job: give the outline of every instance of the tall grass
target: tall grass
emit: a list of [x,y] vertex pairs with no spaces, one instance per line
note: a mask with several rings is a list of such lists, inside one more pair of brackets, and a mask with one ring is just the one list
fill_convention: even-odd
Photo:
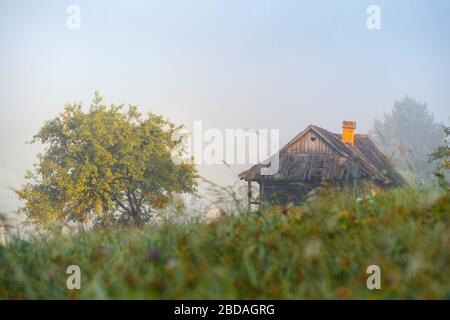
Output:
[[[276,207],[260,213],[223,216],[209,223],[196,220],[188,223],[172,223],[168,220],[143,228],[106,227],[70,235],[50,235],[28,242],[17,240],[0,249],[0,298],[63,299],[95,298],[178,299],[291,299],[396,298],[417,299],[450,298],[450,273],[449,229],[450,195],[411,189],[405,189],[359,198],[343,192],[329,192],[325,195],[319,195],[304,205],[281,212]],[[80,266],[82,273],[81,290],[68,290],[66,286],[66,267],[73,264]],[[366,267],[373,264],[381,267],[382,290],[369,290],[366,286]]]

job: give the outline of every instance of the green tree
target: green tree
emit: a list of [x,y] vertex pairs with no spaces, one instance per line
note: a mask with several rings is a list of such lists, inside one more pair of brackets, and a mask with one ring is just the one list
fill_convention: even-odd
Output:
[[44,152],[38,155],[39,160],[33,171],[28,171],[26,177],[30,181],[16,192],[25,202],[24,211],[29,218],[41,223],[68,220],[83,222],[93,219],[107,219],[120,222],[141,225],[150,219],[155,209],[165,206],[173,193],[195,193],[197,185],[197,171],[192,159],[185,161],[181,160],[184,142],[179,127],[157,115],[150,113],[145,117],[140,114],[135,106],[129,106],[126,112],[123,105],[115,105],[107,106],[102,103],[102,98],[97,91],[87,114],[83,112],[81,104],[68,104],[59,116],[47,122],[33,138],[32,142],[39,142],[47,146]]
[[442,124],[435,122],[434,117],[428,110],[427,105],[407,96],[402,101],[396,101],[391,114],[385,114],[383,121],[375,120],[373,130],[369,133],[375,142],[386,155],[391,158],[398,167],[406,176],[410,176],[428,181],[433,177],[433,168],[428,161],[428,157],[431,152],[442,143],[444,136],[442,129]]
[[441,186],[449,188],[449,183],[447,179],[450,169],[450,148],[449,144],[450,138],[450,127],[444,127],[444,131],[446,135],[445,144],[436,148],[430,155],[430,161],[435,163],[436,166],[434,174],[436,175]]

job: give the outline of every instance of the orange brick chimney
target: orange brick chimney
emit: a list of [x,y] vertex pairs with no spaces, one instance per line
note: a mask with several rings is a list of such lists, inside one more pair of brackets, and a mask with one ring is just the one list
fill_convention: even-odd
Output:
[[355,145],[354,144],[354,132],[356,128],[356,122],[352,121],[343,121],[342,130],[343,128],[342,135],[342,142],[343,142],[351,146]]

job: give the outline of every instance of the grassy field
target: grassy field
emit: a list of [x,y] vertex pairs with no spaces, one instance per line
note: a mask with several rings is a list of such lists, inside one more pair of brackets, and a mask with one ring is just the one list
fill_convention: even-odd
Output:
[[[418,191],[407,189],[357,199],[345,193],[322,195],[300,208],[292,208],[285,215],[274,209],[259,213],[224,216],[210,223],[198,222],[172,224],[168,221],[144,228],[109,227],[68,236],[56,235],[29,242],[15,241],[0,250],[0,298],[63,299],[93,298],[180,299],[335,299],[400,298],[413,299],[450,298],[450,235],[449,231],[450,195],[427,191]],[[68,290],[66,286],[66,267],[73,264],[80,266],[82,273],[81,290]],[[381,267],[382,290],[368,290],[366,286],[366,267],[373,264]]]

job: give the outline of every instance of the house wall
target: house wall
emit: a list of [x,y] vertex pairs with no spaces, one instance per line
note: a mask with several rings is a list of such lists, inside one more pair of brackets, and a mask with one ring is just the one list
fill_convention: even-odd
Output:
[[309,192],[319,186],[319,184],[311,183],[292,182],[284,181],[264,181],[260,187],[261,193],[261,203],[263,206],[272,205],[286,205],[290,203],[298,205],[304,202]]
[[[319,182],[308,182],[290,181],[286,180],[270,181],[262,181],[260,188],[261,206],[274,205],[286,205],[290,203],[297,205],[303,203],[306,199],[308,194],[314,189],[319,186]],[[289,145],[286,151],[287,155],[306,157],[302,160],[298,159],[294,161],[301,163],[310,168],[315,168],[315,166],[309,163],[310,158],[323,157],[327,159],[336,158],[337,163],[344,159],[339,156],[321,137],[314,132],[310,131],[303,135],[300,139]],[[322,161],[317,160],[314,165],[322,165]],[[331,167],[323,169],[331,169],[336,166],[328,164]],[[331,154],[334,156],[330,158]]]

